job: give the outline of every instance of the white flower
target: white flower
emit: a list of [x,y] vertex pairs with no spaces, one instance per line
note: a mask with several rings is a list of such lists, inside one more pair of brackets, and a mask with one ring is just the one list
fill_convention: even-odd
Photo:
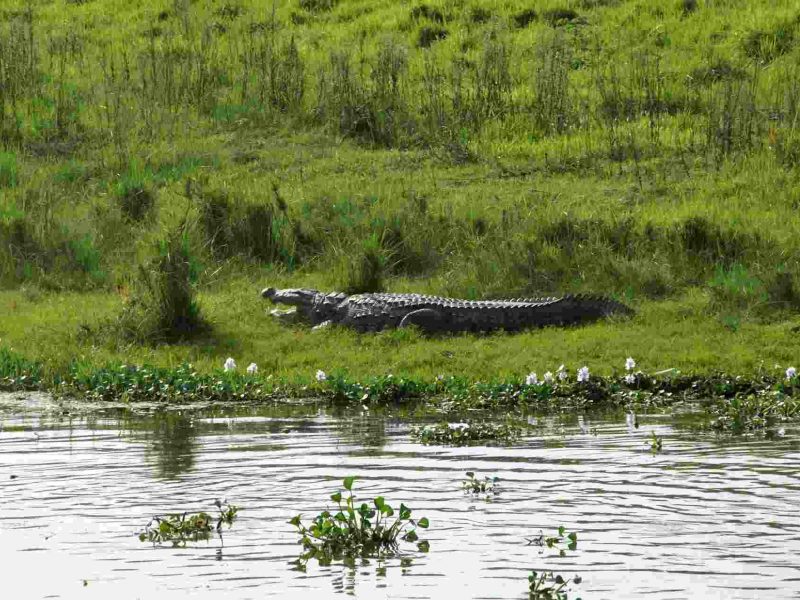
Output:
[[525,385],[533,385],[538,383],[538,378],[536,372],[532,372],[526,377],[525,381]]
[[636,376],[635,375],[631,373],[632,374],[627,374],[624,378],[625,383],[629,384],[630,385],[634,384],[636,380]]
[[625,368],[628,372],[629,371],[635,368],[636,364],[633,358],[629,356],[626,360],[625,364]]
[[318,382],[322,382],[327,380],[327,376],[325,372],[321,370],[317,370],[316,375],[316,379]]
[[562,364],[557,370],[557,376],[560,381],[564,381],[568,378],[568,374],[565,369],[565,365]]
[[258,367],[256,363],[251,363],[247,368],[246,370],[248,374],[256,374],[258,371]]
[[236,364],[235,360],[231,357],[228,357],[225,362],[223,366],[225,372],[232,371],[236,369]]
[[589,370],[587,366],[584,366],[578,370],[577,375],[577,381],[580,382],[584,382],[588,381],[589,377]]
[[543,379],[544,383],[550,384],[553,383],[554,379],[553,373],[549,371],[544,374]]
[[789,367],[786,371],[786,380],[790,380],[796,377],[797,373],[796,369],[793,367]]

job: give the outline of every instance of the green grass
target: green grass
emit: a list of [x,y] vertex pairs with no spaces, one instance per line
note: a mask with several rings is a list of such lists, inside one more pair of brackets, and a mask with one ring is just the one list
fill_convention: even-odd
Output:
[[[763,370],[780,374],[773,365],[791,366],[798,356],[798,343],[790,322],[763,324],[744,321],[735,330],[707,313],[708,297],[698,292],[673,300],[642,304],[635,319],[566,329],[552,328],[512,335],[500,334],[486,336],[460,335],[428,339],[408,330],[364,335],[337,329],[311,331],[307,328],[286,328],[265,314],[266,304],[258,296],[258,287],[268,280],[251,281],[240,279],[217,285],[220,289],[199,294],[198,302],[214,333],[190,343],[152,346],[120,343],[92,333],[98,323],[114,319],[122,307],[122,298],[104,293],[34,294],[18,291],[0,292],[0,306],[8,317],[0,322],[0,341],[32,359],[42,360],[57,372],[74,362],[97,366],[109,363],[152,364],[173,368],[188,360],[201,372],[218,371],[228,356],[234,357],[242,370],[251,362],[258,363],[260,374],[311,380],[319,368],[328,373],[342,372],[360,380],[371,375],[402,375],[432,380],[439,375],[463,376],[471,380],[522,378],[533,370],[541,375],[565,363],[571,372],[586,364],[594,374],[622,373],[626,357],[633,356],[639,367],[650,373],[674,367],[688,374],[719,370],[748,375]],[[289,283],[285,279],[269,279],[269,283]]]
[[[194,3],[183,1],[45,3],[8,0],[0,11],[0,284],[0,339],[56,370],[70,363],[147,362],[171,367],[188,360],[208,372],[230,356],[280,376],[311,378],[316,370],[346,371],[355,377],[391,373],[430,378],[442,373],[477,379],[518,377],[567,365],[609,374],[631,355],[646,368],[749,373],[791,363],[798,355],[794,332],[800,301],[800,234],[798,182],[800,151],[800,14],[794,2],[538,2],[533,13],[524,1],[408,4],[379,0]],[[348,332],[282,328],[267,318],[256,291],[268,285],[326,289],[416,291],[476,299],[590,291],[614,296],[637,308],[637,318],[563,330],[425,339],[409,331],[361,336]],[[135,297],[140,270],[159,264],[159,243],[184,222],[193,280],[174,286],[193,293],[211,329],[187,341],[157,345],[158,334],[130,342],[113,330],[127,298]]]

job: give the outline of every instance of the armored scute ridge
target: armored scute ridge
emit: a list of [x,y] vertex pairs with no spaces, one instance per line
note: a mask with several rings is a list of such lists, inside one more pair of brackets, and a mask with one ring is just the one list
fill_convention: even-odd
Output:
[[[267,288],[262,291],[262,297],[278,304],[288,304],[296,307],[295,315],[317,326],[334,323],[348,326],[363,332],[416,325],[425,332],[486,332],[495,330],[518,331],[528,328],[582,323],[613,315],[632,316],[632,309],[612,299],[591,295],[569,295],[561,297],[525,298],[506,300],[471,301],[426,295],[381,293],[350,295],[337,292],[325,294],[313,289],[285,289]],[[288,314],[272,312],[281,318]]]

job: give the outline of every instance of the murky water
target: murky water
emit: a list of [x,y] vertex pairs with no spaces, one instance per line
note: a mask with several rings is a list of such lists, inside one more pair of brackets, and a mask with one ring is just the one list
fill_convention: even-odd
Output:
[[[36,401],[0,394],[0,561],[3,577],[2,598],[182,598],[192,595],[232,598],[328,598],[347,593],[360,598],[527,598],[527,574],[534,568],[583,577],[577,591],[582,598],[800,598],[800,432],[789,428],[781,439],[742,438],[725,441],[674,427],[669,417],[640,417],[639,429],[627,426],[623,415],[591,419],[590,414],[574,425],[555,424],[511,447],[427,447],[409,440],[407,423],[387,415],[352,414],[332,415],[317,407],[264,408],[171,412],[154,416],[110,413],[59,414]],[[404,556],[350,566],[309,564],[305,573],[292,564],[301,552],[294,529],[286,521],[299,512],[308,519],[331,504],[328,498],[346,475],[357,475],[356,496],[368,500],[380,494],[396,507],[401,501],[431,521],[428,554],[408,544]],[[135,534],[157,513],[212,510],[214,498],[226,498],[241,507],[240,517],[224,537],[181,549],[157,548],[139,541]],[[562,524],[579,535],[578,549],[562,557],[526,542],[541,531],[552,534]],[[500,477],[502,491],[489,502],[465,494],[460,487],[467,470]],[[663,451],[653,456],[647,442],[653,430],[663,438]]]

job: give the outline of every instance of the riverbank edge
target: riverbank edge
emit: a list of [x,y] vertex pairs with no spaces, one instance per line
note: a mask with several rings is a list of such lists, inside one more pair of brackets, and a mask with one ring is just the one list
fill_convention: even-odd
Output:
[[471,381],[467,378],[440,376],[431,381],[408,377],[376,376],[357,381],[343,373],[327,374],[319,370],[313,378],[292,380],[254,372],[242,373],[231,362],[218,372],[200,373],[188,362],[175,368],[125,364],[73,365],[61,371],[48,371],[43,363],[29,359],[13,350],[0,345],[0,391],[38,391],[90,401],[155,402],[171,407],[194,402],[275,402],[282,399],[315,399],[332,403],[371,406],[422,406],[444,416],[480,411],[538,410],[549,412],[568,412],[587,409],[618,408],[641,410],[667,407],[689,402],[699,403],[708,415],[707,427],[721,431],[744,432],[768,428],[786,421],[800,420],[800,380],[791,367],[782,378],[766,374],[756,377],[733,376],[723,373],[684,375],[673,369],[650,374],[630,368],[625,376],[593,376],[586,370],[574,375],[562,370],[539,377],[531,375],[524,380]]

